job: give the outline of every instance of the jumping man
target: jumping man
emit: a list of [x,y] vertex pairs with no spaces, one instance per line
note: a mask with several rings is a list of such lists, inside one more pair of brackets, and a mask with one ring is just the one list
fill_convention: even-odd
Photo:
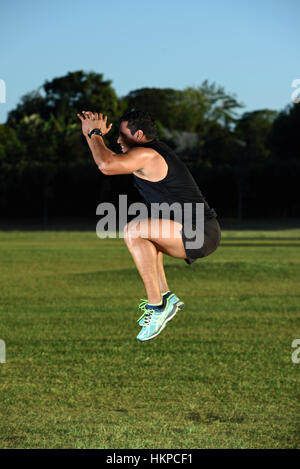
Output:
[[[183,259],[189,264],[214,252],[219,245],[221,234],[220,228],[215,211],[209,206],[187,167],[170,147],[157,139],[157,131],[155,122],[147,112],[133,110],[125,114],[121,119],[118,141],[123,154],[116,154],[106,147],[103,138],[111,129],[112,124],[107,125],[107,115],[84,111],[78,115],[82,123],[82,130],[93,156],[95,162],[102,173],[108,175],[133,174],[136,186],[148,206],[166,203],[170,206],[175,203],[182,208],[188,204],[191,208],[189,215],[179,218],[151,216],[142,220],[129,222],[124,229],[124,239],[142,279],[147,293],[147,298],[139,306],[143,313],[138,321],[141,329],[137,337],[138,341],[147,341],[157,336],[164,328],[166,324],[184,304],[168,287],[163,265],[163,254]],[[196,233],[201,227],[204,240],[199,247],[193,248],[189,242],[192,238],[186,234],[192,232]],[[197,214],[197,204],[204,204],[204,227],[199,225]]]

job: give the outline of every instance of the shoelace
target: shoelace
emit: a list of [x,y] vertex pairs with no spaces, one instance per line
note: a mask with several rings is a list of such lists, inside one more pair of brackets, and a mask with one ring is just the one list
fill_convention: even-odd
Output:
[[150,322],[152,314],[154,310],[148,309],[146,309],[146,305],[148,304],[148,300],[146,299],[141,299],[141,302],[138,307],[143,311],[143,313],[137,321],[138,323],[141,319],[145,318],[144,320],[143,327],[146,326],[148,326]]

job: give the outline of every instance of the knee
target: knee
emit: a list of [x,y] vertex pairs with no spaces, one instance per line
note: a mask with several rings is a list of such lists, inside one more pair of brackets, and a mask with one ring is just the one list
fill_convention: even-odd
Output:
[[132,221],[125,225],[124,230],[124,240],[127,246],[130,246],[136,243],[138,236],[136,224],[136,223]]

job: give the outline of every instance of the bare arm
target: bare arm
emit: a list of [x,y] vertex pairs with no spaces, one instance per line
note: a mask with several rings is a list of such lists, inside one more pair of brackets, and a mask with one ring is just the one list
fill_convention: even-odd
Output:
[[112,124],[107,127],[107,116],[103,116],[102,114],[87,112],[83,111],[84,118],[79,114],[77,114],[82,123],[82,131],[86,138],[88,144],[93,156],[94,160],[101,172],[107,175],[128,174],[132,173],[135,171],[143,169],[146,164],[154,157],[149,150],[145,148],[134,148],[125,154],[117,154],[113,152],[106,146],[102,137],[98,135],[94,134],[90,138],[88,134],[93,128],[98,128],[102,131],[103,135],[107,134],[111,128]]
[[106,147],[102,137],[98,135],[94,135],[90,138],[88,135],[90,131],[96,128],[100,129],[103,135],[107,134],[111,130],[112,124],[107,127],[107,116],[104,116],[100,113],[94,113],[83,111],[82,112],[83,115],[77,114],[82,124],[82,132],[85,137],[90,149],[93,156],[95,162],[101,171],[108,162],[113,157],[114,153]]
[[99,135],[94,135],[90,138],[86,135],[86,140],[88,144],[92,154],[94,160],[100,170],[100,171],[104,172],[107,164],[108,166],[110,162],[115,154],[115,153],[110,150],[105,144],[103,138]]

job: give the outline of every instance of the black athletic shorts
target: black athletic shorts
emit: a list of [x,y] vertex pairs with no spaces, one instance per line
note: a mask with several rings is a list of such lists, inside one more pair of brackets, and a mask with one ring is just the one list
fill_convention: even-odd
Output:
[[[218,222],[216,218],[204,219],[204,242],[201,248],[197,249],[188,249],[186,246],[187,242],[191,242],[195,238],[187,238],[184,232],[184,227],[181,233],[183,242],[186,253],[186,257],[185,261],[189,264],[192,264],[196,259],[205,257],[214,252],[217,248],[220,242],[221,236],[221,230]],[[196,231],[196,226],[192,225],[193,231]]]

